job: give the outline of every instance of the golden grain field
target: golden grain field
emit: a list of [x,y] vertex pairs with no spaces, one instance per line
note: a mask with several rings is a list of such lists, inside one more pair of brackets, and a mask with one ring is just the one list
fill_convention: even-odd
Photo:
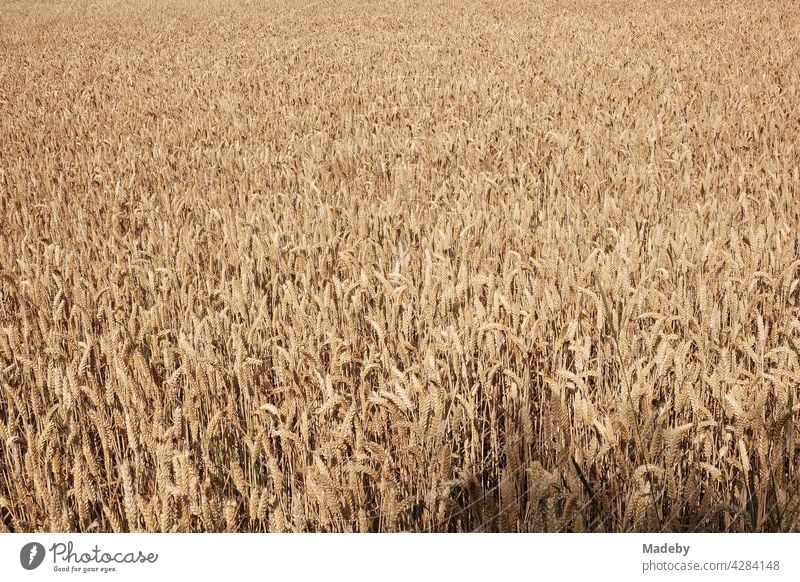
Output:
[[417,531],[800,531],[800,14],[791,1],[318,1],[3,1],[0,5],[0,531]]

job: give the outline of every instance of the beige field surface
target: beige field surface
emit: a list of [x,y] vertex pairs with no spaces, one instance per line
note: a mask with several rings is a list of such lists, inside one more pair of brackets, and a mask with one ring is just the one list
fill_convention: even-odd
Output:
[[800,13],[792,2],[522,2],[231,2],[226,1],[0,2],[0,531],[799,531],[800,518]]

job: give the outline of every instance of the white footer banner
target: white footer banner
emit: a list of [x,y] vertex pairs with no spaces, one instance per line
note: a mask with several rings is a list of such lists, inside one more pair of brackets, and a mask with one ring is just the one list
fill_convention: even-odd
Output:
[[307,580],[346,581],[442,580],[486,582],[505,578],[519,580],[579,580],[584,579],[643,580],[707,580],[800,581],[800,534],[358,534],[0,534],[0,581],[91,580],[115,582],[173,578],[179,580],[211,579],[303,581]]

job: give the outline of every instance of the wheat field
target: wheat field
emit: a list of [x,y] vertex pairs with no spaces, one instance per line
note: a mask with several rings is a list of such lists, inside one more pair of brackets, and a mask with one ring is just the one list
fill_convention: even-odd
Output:
[[800,531],[800,14],[790,1],[346,1],[342,2],[79,0],[72,2],[0,2],[0,531],[495,532]]

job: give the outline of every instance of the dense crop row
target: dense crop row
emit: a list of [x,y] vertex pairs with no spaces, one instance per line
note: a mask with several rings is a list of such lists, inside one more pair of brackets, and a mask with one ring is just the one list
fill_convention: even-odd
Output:
[[222,2],[68,2],[0,4],[0,530],[117,531],[781,531],[800,530],[800,181],[800,18],[790,2],[479,2]]

